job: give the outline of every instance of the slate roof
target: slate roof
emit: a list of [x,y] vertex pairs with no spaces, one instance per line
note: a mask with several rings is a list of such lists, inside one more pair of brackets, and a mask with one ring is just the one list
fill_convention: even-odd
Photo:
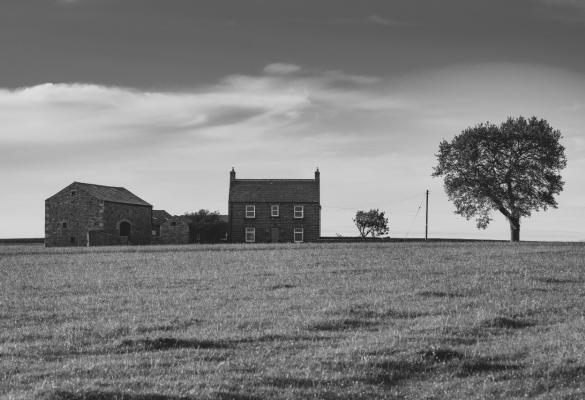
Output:
[[123,187],[115,187],[91,184],[78,182],[74,182],[71,186],[84,191],[92,196],[104,201],[127,204],[146,206],[152,206],[152,205],[141,199]]
[[170,214],[165,210],[152,210],[152,216],[153,224],[155,225],[159,225],[172,218],[172,215]]
[[230,182],[229,198],[229,202],[275,202],[320,203],[319,183],[317,180],[309,179],[236,179]]

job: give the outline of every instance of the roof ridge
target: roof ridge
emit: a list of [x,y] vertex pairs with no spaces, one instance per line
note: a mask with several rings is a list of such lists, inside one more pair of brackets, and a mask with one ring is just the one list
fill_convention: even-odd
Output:
[[75,181],[72,183],[77,184],[92,186],[97,186],[104,187],[121,189],[125,189],[128,190],[125,187],[121,186],[114,186],[97,184],[84,182]]

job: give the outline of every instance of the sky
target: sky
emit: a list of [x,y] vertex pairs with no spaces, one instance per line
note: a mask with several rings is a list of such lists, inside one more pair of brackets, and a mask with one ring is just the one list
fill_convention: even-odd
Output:
[[431,178],[439,143],[480,122],[502,123],[508,116],[538,116],[562,132],[568,163],[562,174],[566,186],[557,198],[558,208],[536,213],[522,221],[522,240],[585,241],[585,72],[585,0],[215,0],[1,0],[0,11],[0,238],[37,237],[44,236],[44,200],[74,181],[125,187],[157,208],[177,215],[203,208],[227,213],[229,170],[234,167],[239,178],[312,178],[317,166],[321,174],[322,235],[358,235],[352,220],[357,210],[375,208],[387,212],[391,238],[424,236],[425,191],[429,189],[429,237],[492,239],[509,239],[509,228],[504,216],[496,213],[487,230],[477,230],[475,223],[455,214],[439,178]]

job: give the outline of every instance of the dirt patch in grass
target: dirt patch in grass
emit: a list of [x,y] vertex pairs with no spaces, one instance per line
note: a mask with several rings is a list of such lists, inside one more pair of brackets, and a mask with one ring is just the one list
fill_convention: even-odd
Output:
[[87,392],[74,392],[57,390],[55,391],[47,392],[39,394],[36,398],[38,400],[194,400],[194,398],[157,394],[137,394],[114,392],[91,391]]
[[404,360],[384,360],[366,364],[367,375],[356,379],[368,384],[388,386],[395,386],[406,380],[417,378],[429,371],[429,367],[421,362],[415,362]]
[[239,340],[238,342],[243,343],[260,343],[281,341],[284,342],[294,342],[307,341],[311,342],[326,341],[332,338],[325,336],[298,335],[276,335],[264,335],[254,338],[247,338]]
[[482,321],[479,327],[482,328],[508,329],[521,329],[533,326],[536,324],[532,321],[517,318],[503,317],[495,317],[497,318]]
[[466,297],[465,294],[460,293],[456,292],[434,291],[420,291],[422,292],[418,292],[418,296],[430,298],[432,297],[443,298],[459,298]]
[[367,305],[354,305],[347,310],[347,313],[353,317],[372,319],[413,319],[424,316],[428,316],[429,312],[423,312],[411,310],[397,310],[392,308],[380,309],[376,309]]
[[218,392],[216,393],[215,393],[214,397],[219,400],[262,400],[262,398],[258,396],[240,393],[232,392]]
[[459,364],[457,368],[456,376],[461,377],[466,377],[477,374],[486,373],[494,373],[515,371],[524,367],[522,365],[514,364],[498,361],[497,359],[487,358],[479,358],[466,360]]
[[145,325],[137,327],[136,330],[137,333],[147,333],[160,331],[163,332],[169,332],[181,330],[186,329],[198,323],[201,323],[202,321],[194,319],[196,320],[180,321],[172,321],[168,323],[149,325]]
[[124,353],[129,352],[152,351],[160,351],[190,348],[201,349],[224,349],[233,347],[231,342],[219,340],[208,340],[182,339],[166,337],[156,338],[126,339],[120,342],[117,346],[118,351]]
[[545,278],[534,278],[534,280],[540,282],[548,284],[578,284],[583,283],[583,280],[570,278],[556,278],[549,277]]
[[312,388],[320,386],[327,382],[309,378],[301,378],[289,376],[279,376],[277,377],[268,377],[264,379],[263,383],[267,385],[275,387],[284,389],[289,388]]
[[297,286],[290,284],[278,284],[269,287],[270,290],[289,289],[295,288]]
[[464,359],[464,354],[460,352],[447,348],[440,348],[431,347],[430,349],[422,351],[420,353],[423,359],[428,362],[438,362],[442,363],[450,361],[454,359]]
[[355,329],[366,328],[373,326],[375,322],[365,319],[355,319],[347,318],[345,319],[328,319],[314,322],[308,325],[306,329],[313,331],[339,331]]

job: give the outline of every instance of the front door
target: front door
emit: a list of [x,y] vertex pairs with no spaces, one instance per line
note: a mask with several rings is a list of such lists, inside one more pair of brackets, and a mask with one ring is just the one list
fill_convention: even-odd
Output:
[[279,242],[279,238],[280,228],[271,228],[271,242]]

